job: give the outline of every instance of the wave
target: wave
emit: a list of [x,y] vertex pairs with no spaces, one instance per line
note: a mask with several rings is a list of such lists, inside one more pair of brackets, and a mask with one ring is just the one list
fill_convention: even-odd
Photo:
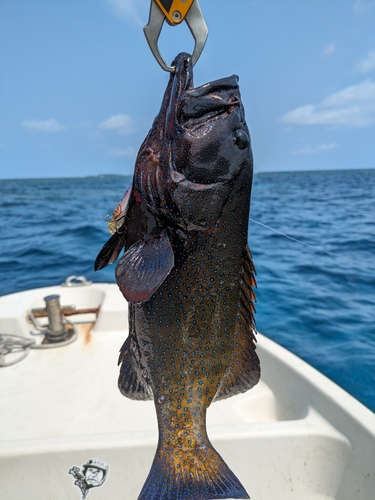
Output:
[[[374,341],[375,337],[375,241],[373,201],[375,197],[375,170],[358,172],[261,173],[255,176],[251,205],[251,218],[275,229],[280,233],[252,222],[249,226],[249,241],[257,270],[257,328],[321,370],[375,411]],[[132,180],[121,176],[112,178],[100,177],[77,179],[7,181],[0,184],[1,230],[0,253],[0,294],[61,283],[70,275],[84,275],[91,281],[114,282],[114,265],[94,273],[93,264],[97,254],[110,236],[103,216],[112,212]]]

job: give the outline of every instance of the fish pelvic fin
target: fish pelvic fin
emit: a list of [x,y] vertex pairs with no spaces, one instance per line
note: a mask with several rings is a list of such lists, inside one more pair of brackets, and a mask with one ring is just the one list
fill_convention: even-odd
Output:
[[120,392],[126,397],[137,400],[153,400],[153,394],[151,386],[148,381],[147,370],[143,365],[139,347],[135,333],[134,316],[134,304],[129,304],[129,335],[121,349],[118,364],[121,364],[118,385]]
[[159,444],[150,472],[137,500],[193,500],[226,499],[230,498],[243,499],[250,498],[240,482],[211,444],[207,438],[206,443],[187,449],[173,448]]
[[260,378],[260,364],[259,359],[255,351],[256,347],[256,336],[255,321],[254,317],[255,309],[254,305],[255,297],[253,289],[256,285],[255,276],[256,271],[252,259],[250,248],[246,246],[243,262],[241,281],[241,300],[235,333],[235,340],[237,347],[231,363],[225,373],[214,399],[214,401],[222,400],[237,394],[245,392],[257,384]]

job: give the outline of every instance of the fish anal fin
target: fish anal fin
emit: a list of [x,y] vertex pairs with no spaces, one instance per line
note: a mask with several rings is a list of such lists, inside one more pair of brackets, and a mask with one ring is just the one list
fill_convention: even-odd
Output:
[[227,398],[234,395],[245,392],[253,387],[259,381],[260,375],[260,364],[259,359],[255,351],[256,347],[256,334],[254,314],[255,310],[254,304],[255,298],[253,287],[256,283],[255,278],[255,268],[253,264],[249,247],[247,246],[245,252],[243,261],[241,283],[241,300],[235,332],[235,338],[236,346],[234,355],[231,362],[226,371],[214,399],[216,401]]
[[171,270],[174,264],[174,253],[168,237],[164,230],[159,236],[152,238],[147,241],[140,240],[129,248],[120,260],[116,268],[115,274],[117,283],[126,300],[135,303],[140,303],[148,300],[159,287],[165,279]]
[[130,305],[129,310],[129,326],[130,331],[129,335],[121,349],[118,364],[121,364],[118,385],[120,392],[125,396],[131,399],[140,400],[153,400],[153,394],[151,386],[148,380],[146,368],[142,365],[142,361],[139,348],[135,334],[132,306],[134,309],[134,305]]

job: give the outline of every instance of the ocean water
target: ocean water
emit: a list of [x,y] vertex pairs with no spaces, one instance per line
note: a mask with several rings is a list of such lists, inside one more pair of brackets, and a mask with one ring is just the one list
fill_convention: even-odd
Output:
[[[359,171],[343,171],[276,173],[260,173],[254,176],[249,241],[257,270],[257,329],[303,358],[341,386],[375,412],[375,170]],[[112,212],[131,181],[131,177],[102,176],[72,179],[0,180],[0,295],[36,287],[60,284],[71,274],[82,275],[95,282],[114,282],[114,265],[95,274],[93,263],[98,252],[109,236],[104,216]]]

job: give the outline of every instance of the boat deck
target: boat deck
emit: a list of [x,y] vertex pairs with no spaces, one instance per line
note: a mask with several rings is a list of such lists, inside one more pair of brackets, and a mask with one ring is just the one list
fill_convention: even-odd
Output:
[[[75,465],[79,467],[91,458],[100,458],[110,465],[108,480],[99,488],[90,490],[93,499],[136,499],[150,468],[157,442],[157,425],[153,402],[138,402],[122,397],[117,388],[118,369],[117,364],[118,352],[127,334],[127,305],[115,285],[97,284],[85,287],[52,287],[24,292],[0,298],[0,332],[28,337],[33,327],[26,320],[26,311],[44,306],[43,297],[56,292],[61,296],[61,305],[75,304],[79,308],[100,306],[98,320],[91,314],[74,317],[79,333],[78,340],[67,346],[42,350],[32,350],[24,360],[12,366],[0,369],[0,470],[1,498],[5,500],[80,499],[80,492],[68,470]],[[262,381],[249,392],[214,404],[208,410],[207,427],[211,441],[255,500],[355,500],[373,500],[375,496],[375,415],[305,362],[263,336],[258,335],[258,351],[262,368]]]

